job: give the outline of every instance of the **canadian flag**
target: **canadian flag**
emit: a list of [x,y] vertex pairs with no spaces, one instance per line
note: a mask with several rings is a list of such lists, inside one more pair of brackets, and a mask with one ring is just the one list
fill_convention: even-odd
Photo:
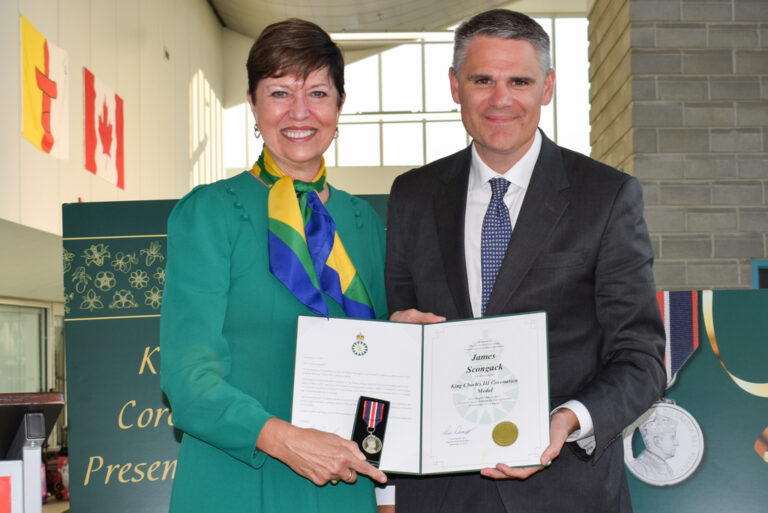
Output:
[[124,142],[123,119],[123,100],[88,70],[84,67],[85,111],[85,167],[89,171],[124,189]]

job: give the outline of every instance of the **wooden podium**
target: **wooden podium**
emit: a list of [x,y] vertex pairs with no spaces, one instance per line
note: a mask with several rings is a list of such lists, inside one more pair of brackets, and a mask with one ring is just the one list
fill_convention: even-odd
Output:
[[53,428],[64,404],[63,394],[55,392],[47,393],[22,393],[0,394],[0,513],[40,513],[42,509],[42,446]]

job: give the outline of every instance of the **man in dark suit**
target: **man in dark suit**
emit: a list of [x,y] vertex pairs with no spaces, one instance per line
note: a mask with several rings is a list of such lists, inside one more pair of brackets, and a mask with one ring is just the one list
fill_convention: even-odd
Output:
[[388,300],[393,320],[425,322],[542,310],[548,315],[551,418],[551,442],[542,455],[540,468],[511,468],[502,462],[479,473],[396,479],[395,506],[397,513],[424,512],[629,512],[631,507],[623,460],[621,431],[662,395],[665,379],[663,365],[664,339],[651,268],[653,255],[643,216],[641,187],[633,177],[555,144],[537,129],[541,107],[552,99],[555,72],[550,68],[548,36],[536,22],[521,13],[495,9],[478,15],[457,28],[453,64],[449,76],[454,101],[461,104],[462,122],[474,141],[469,148],[396,178],[389,200],[386,276]]

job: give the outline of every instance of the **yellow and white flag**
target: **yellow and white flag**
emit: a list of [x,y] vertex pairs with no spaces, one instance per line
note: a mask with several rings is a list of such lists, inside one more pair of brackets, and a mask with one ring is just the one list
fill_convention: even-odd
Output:
[[69,159],[68,53],[50,42],[21,14],[21,29],[22,51],[21,60],[22,84],[23,136],[42,151],[61,159]]

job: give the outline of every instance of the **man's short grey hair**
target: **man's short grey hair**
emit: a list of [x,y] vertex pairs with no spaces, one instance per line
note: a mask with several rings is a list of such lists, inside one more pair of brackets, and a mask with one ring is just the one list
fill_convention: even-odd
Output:
[[505,9],[493,9],[476,15],[465,21],[456,29],[454,41],[453,68],[457,76],[463,61],[470,41],[476,36],[481,35],[506,39],[524,40],[532,44],[537,52],[542,70],[546,75],[551,68],[550,45],[549,37],[542,27],[535,21],[526,15],[518,12]]

